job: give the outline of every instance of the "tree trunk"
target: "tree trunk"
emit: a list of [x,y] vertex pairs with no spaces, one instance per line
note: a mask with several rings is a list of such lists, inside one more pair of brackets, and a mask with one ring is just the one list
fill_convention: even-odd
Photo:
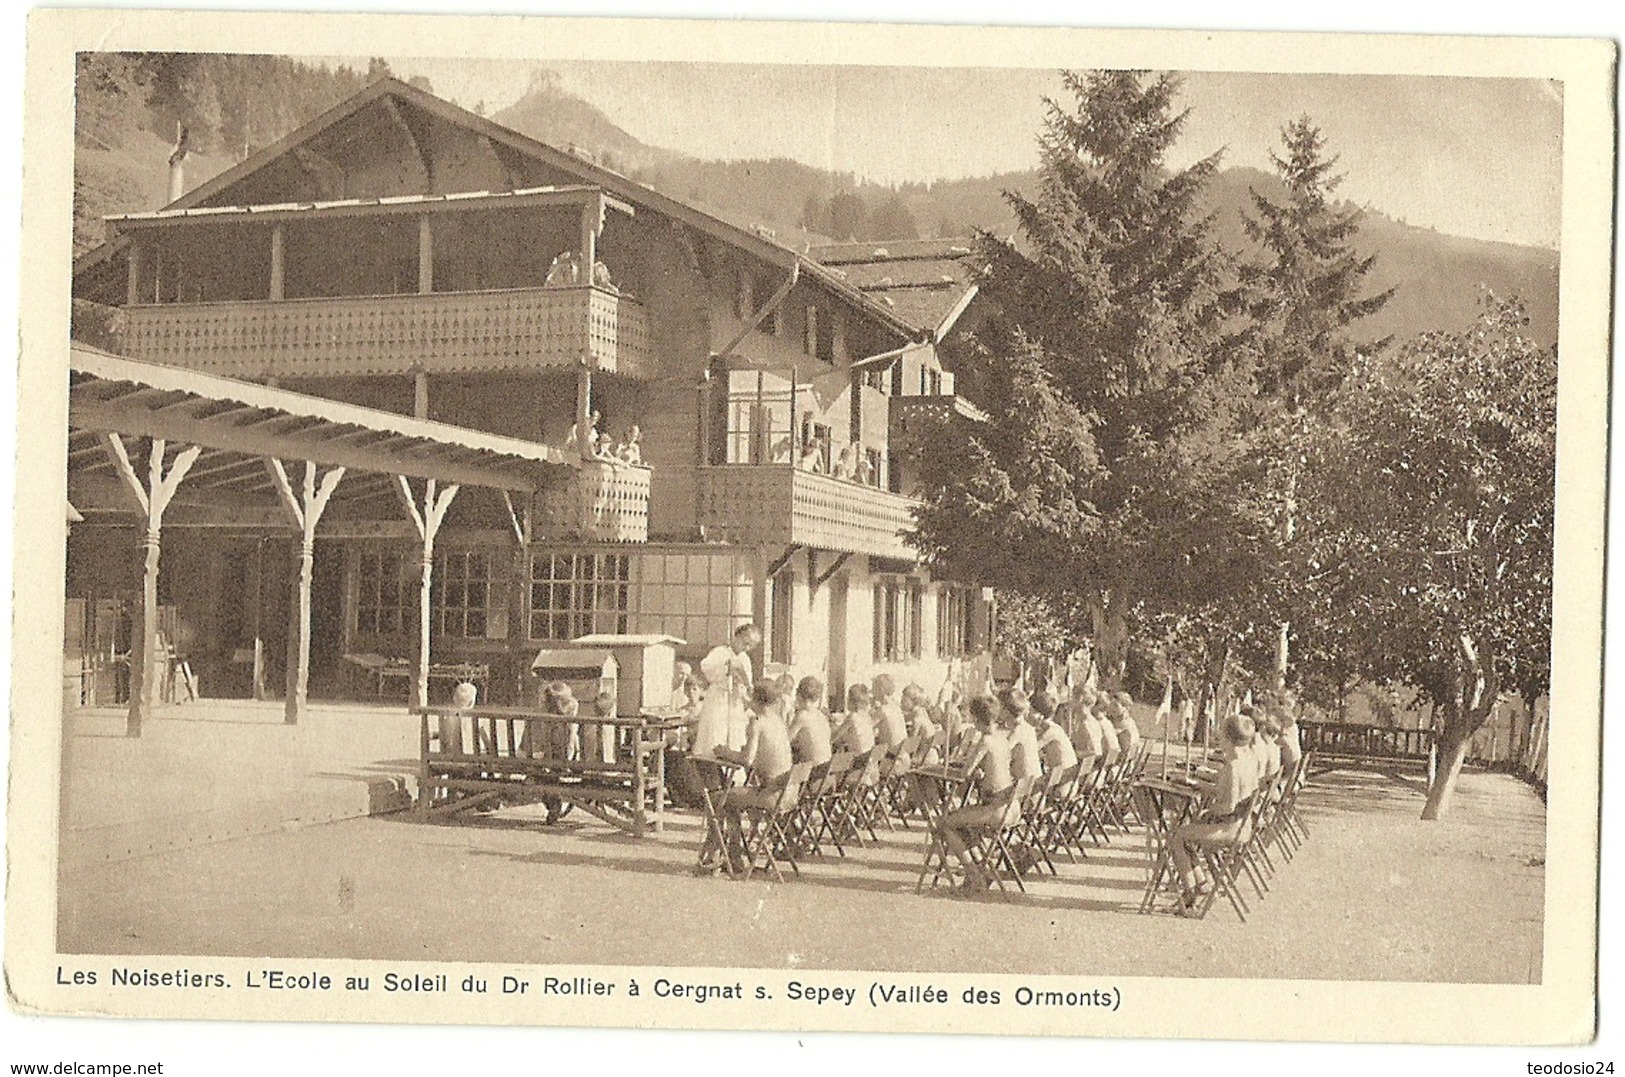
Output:
[[1104,591],[1091,602],[1090,609],[1094,632],[1094,648],[1101,686],[1113,692],[1122,690],[1126,665],[1128,636],[1125,609],[1126,605],[1118,594]]
[[1222,689],[1230,647],[1228,639],[1221,641],[1216,647],[1210,643],[1196,710],[1195,722],[1191,735],[1192,741],[1201,740],[1206,741],[1212,734],[1209,724],[1210,704],[1214,704],[1212,710],[1217,713],[1217,702]]
[[1472,737],[1488,720],[1499,694],[1499,678],[1493,667],[1493,661],[1485,661],[1474,640],[1465,633],[1458,638],[1460,670],[1452,702],[1437,740],[1437,768],[1430,785],[1421,818],[1428,821],[1436,820],[1447,812]]
[[1466,756],[1472,733],[1454,722],[1447,721],[1436,742],[1437,761],[1436,770],[1421,817],[1429,821],[1436,820],[1446,813],[1452,801],[1455,785]]

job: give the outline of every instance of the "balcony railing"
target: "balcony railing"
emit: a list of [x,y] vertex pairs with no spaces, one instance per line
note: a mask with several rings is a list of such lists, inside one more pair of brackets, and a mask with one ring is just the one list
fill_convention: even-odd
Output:
[[291,377],[520,370],[573,365],[590,354],[602,370],[637,376],[650,371],[650,343],[646,312],[636,301],[597,287],[578,286],[474,292],[280,300],[150,304],[126,307],[122,348],[132,357],[238,377]]
[[571,537],[584,541],[617,542],[647,542],[650,487],[650,472],[647,468],[587,459],[568,481],[544,494],[538,504],[542,533],[549,538]]
[[797,545],[899,559],[912,559],[917,555],[901,536],[914,527],[913,513],[917,500],[837,478],[783,466],[718,465],[702,468],[700,485],[701,521],[708,537],[744,544]]

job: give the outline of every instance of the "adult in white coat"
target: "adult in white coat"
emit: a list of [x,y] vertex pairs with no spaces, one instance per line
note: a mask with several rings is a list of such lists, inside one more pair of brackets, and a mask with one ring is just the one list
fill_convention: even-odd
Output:
[[720,745],[737,752],[744,747],[749,719],[748,702],[755,682],[749,653],[761,644],[761,632],[752,624],[745,624],[736,629],[729,644],[713,648],[700,663],[700,671],[706,683],[706,691],[695,728],[692,754],[699,759],[716,759],[715,749]]

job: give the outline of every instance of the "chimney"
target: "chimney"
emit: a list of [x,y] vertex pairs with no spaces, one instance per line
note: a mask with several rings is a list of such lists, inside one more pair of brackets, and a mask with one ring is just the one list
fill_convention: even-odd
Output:
[[169,187],[167,204],[179,200],[185,191],[184,168],[184,161],[189,151],[189,130],[178,121],[176,127],[177,132],[175,144],[169,159]]

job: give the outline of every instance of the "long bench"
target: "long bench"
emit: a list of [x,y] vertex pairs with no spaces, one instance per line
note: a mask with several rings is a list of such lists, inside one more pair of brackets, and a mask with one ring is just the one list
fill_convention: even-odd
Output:
[[[449,817],[501,798],[506,803],[534,802],[550,796],[573,805],[637,837],[663,830],[665,802],[664,750],[668,733],[681,725],[680,719],[658,715],[573,717],[517,708],[481,707],[464,710],[445,705],[414,709],[420,720],[420,754],[419,811],[427,817]],[[560,726],[575,726],[580,735],[580,750],[565,757],[549,748],[562,740]]]
[[1436,767],[1435,731],[1431,729],[1409,729],[1359,724],[1301,721],[1302,747],[1306,753],[1313,753],[1315,774],[1345,767],[1354,767],[1374,769],[1398,778],[1400,771],[1415,768],[1423,769],[1430,784]]

